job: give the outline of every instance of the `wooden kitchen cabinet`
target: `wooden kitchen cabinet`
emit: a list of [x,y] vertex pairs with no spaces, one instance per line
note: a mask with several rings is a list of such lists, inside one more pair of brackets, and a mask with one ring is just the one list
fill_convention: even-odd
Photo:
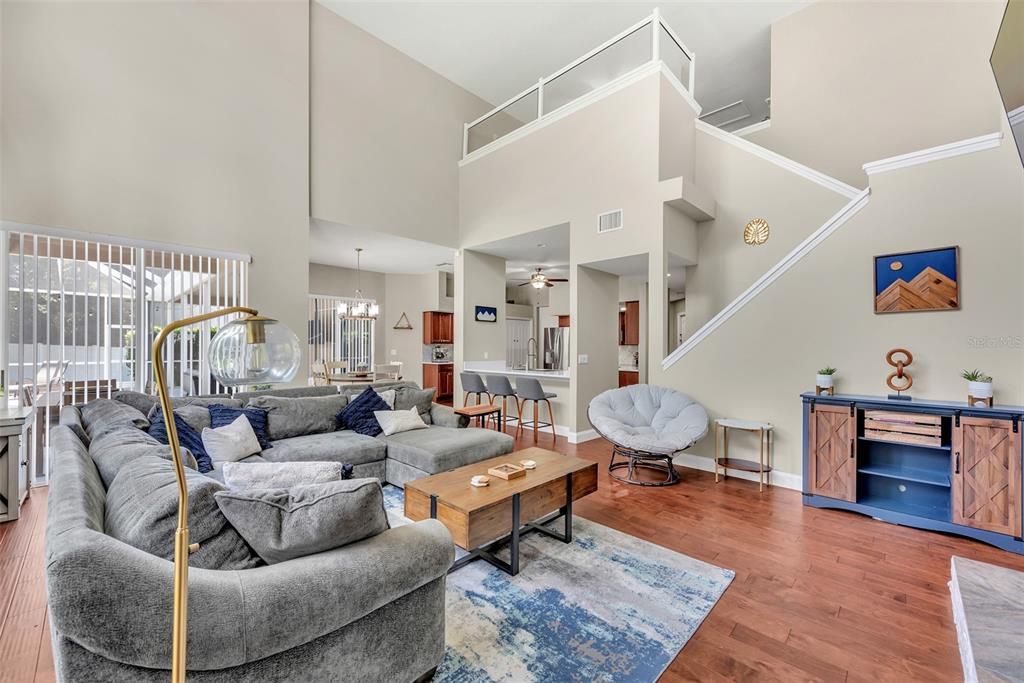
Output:
[[1021,433],[1011,420],[970,417],[964,416],[953,430],[952,516],[955,523],[1021,538],[1022,528],[1021,475]]
[[639,384],[639,371],[626,371],[620,370],[618,373],[618,386],[621,387],[629,386]]
[[450,398],[454,392],[454,379],[453,364],[446,363],[442,364],[430,363],[423,364],[423,388],[436,388],[435,397],[439,399],[444,398]]
[[453,313],[434,311],[425,311],[423,314],[423,344],[453,343]]
[[619,316],[619,345],[639,345],[640,341],[640,306],[639,301],[630,301],[625,303],[625,311],[620,311]]
[[810,479],[807,484],[809,493],[852,502],[856,500],[857,465],[856,452],[856,420],[853,410],[849,406],[816,405],[809,416],[808,433],[808,470]]
[[558,323],[558,327],[565,328],[570,327],[570,315],[557,315]]

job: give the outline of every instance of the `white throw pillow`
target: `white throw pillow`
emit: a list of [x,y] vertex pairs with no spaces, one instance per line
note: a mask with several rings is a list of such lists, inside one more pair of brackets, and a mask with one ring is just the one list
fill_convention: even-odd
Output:
[[418,429],[425,429],[427,426],[419,415],[415,406],[409,410],[395,411],[374,411],[374,415],[382,429],[385,436]]
[[392,389],[391,390],[381,391],[374,390],[382,400],[388,405],[389,409],[394,410],[395,403],[396,397],[396,390]]
[[297,486],[318,484],[342,480],[342,464],[338,462],[312,461],[308,462],[285,462],[271,463],[229,462],[224,464],[222,469],[224,484],[229,489],[236,490],[282,488],[287,489]]
[[261,448],[258,440],[247,417],[243,414],[228,425],[216,428],[204,428],[201,437],[207,453],[214,463],[234,462],[260,452]]

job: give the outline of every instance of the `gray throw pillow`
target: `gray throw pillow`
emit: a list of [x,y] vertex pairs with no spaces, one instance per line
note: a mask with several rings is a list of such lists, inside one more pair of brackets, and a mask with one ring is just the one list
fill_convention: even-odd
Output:
[[225,462],[222,467],[223,482],[228,489],[235,490],[285,488],[338,481],[342,480],[342,462],[264,462],[242,462]]
[[[169,461],[173,460],[170,446],[160,443],[146,432],[126,424],[120,424],[112,427],[96,437],[88,444],[89,452],[105,486],[109,488],[121,468],[127,463],[141,457],[156,457]],[[198,466],[191,452],[182,448],[183,465],[193,470],[198,470]]]
[[80,407],[81,420],[87,434],[93,439],[103,432],[112,427],[125,424],[131,425],[139,429],[148,429],[150,423],[145,414],[127,404],[111,399],[95,399],[85,404]]
[[189,396],[172,398],[171,401],[173,409],[177,412],[178,409],[188,406],[200,406],[207,407],[213,404],[218,404],[233,408],[243,408],[243,401],[233,398],[227,394],[218,396],[200,397]]
[[149,414],[154,405],[158,403],[157,397],[152,395],[131,390],[120,390],[113,392],[111,398],[120,402],[128,405],[140,411],[145,415]]
[[[128,462],[121,468],[107,492],[105,519],[105,530],[107,534],[138,549],[168,560],[173,560],[175,532],[177,527],[178,493],[173,465],[168,461],[153,457],[141,457]],[[188,493],[190,543],[199,543],[198,551],[190,555],[189,566],[207,569],[234,570],[258,566],[261,562],[220,511],[214,495],[224,490],[223,485],[194,471],[185,470]]]
[[282,489],[258,489],[246,491],[221,491],[215,496],[220,509],[234,527],[262,559],[272,564],[333,549],[379,534],[389,528],[381,487],[378,479],[351,479],[341,481]]
[[268,432],[271,439],[278,440],[304,435],[330,432],[337,430],[337,414],[348,404],[348,397],[336,394],[326,396],[291,398],[271,396],[256,396],[247,405],[266,410],[268,417]]
[[403,386],[396,389],[396,398],[394,408],[397,411],[406,411],[415,406],[421,418],[427,426],[431,424],[431,408],[437,388],[419,389],[413,387]]

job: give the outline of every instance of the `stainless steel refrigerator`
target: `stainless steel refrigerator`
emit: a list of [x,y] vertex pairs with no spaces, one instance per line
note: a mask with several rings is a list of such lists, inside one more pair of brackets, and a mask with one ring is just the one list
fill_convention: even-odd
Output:
[[570,349],[569,344],[569,328],[550,327],[543,329],[543,361],[542,365],[543,369],[560,370],[568,370]]

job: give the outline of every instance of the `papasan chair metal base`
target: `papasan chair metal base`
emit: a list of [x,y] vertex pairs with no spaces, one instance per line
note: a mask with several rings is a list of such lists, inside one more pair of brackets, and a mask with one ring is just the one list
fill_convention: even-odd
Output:
[[[612,456],[608,466],[609,475],[617,480],[627,483],[643,486],[667,486],[679,483],[680,478],[674,468],[671,455],[660,454],[630,449],[613,443]],[[665,480],[648,480],[636,478],[636,469],[644,469],[661,473],[665,476]],[[615,472],[622,469],[628,470],[626,476],[619,475]],[[617,456],[626,458],[626,461],[616,461]]]
[[[608,467],[610,476],[625,483],[641,486],[666,486],[678,484],[681,480],[673,465],[673,456],[686,449],[707,434],[709,420],[707,412],[691,397],[674,389],[644,384],[607,390],[592,399],[587,410],[588,419],[595,432],[612,445],[612,454]],[[639,477],[640,470],[661,474],[660,478]]]

